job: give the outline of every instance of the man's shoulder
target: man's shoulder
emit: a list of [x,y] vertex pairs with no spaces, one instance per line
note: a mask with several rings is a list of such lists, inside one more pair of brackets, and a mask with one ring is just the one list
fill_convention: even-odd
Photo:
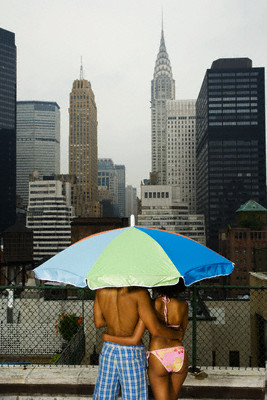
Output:
[[118,295],[123,297],[126,296],[131,298],[135,300],[136,301],[149,297],[149,293],[147,289],[142,287],[138,287],[132,286],[131,287],[115,288],[107,288],[97,289],[96,293],[96,297],[100,299],[101,298],[105,299],[104,298],[116,296]]
[[146,288],[138,287],[129,287],[128,290],[128,294],[133,298],[137,300],[140,300],[149,297],[149,294],[147,289]]
[[116,294],[116,288],[101,288],[96,290],[96,297],[100,298],[104,298],[108,296],[112,296],[112,295]]
[[137,293],[139,294],[144,293],[144,294],[148,293],[148,290],[146,288],[142,287],[134,286],[130,286],[132,287],[128,287],[129,294],[130,293]]

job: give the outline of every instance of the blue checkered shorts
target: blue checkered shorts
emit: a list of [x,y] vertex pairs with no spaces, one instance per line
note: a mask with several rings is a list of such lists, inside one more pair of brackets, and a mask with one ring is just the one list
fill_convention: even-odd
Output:
[[118,398],[120,387],[121,387],[122,400],[147,400],[148,398],[147,378],[146,367],[146,357],[145,350],[143,345],[133,346],[124,346],[108,342],[104,342],[99,361],[99,370],[93,398],[95,400],[114,400]]

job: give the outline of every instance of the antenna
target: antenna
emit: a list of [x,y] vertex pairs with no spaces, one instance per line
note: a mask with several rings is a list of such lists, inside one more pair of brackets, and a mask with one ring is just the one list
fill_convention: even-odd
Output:
[[80,80],[83,80],[83,68],[82,61],[82,57],[81,55],[81,59],[80,74]]
[[163,32],[163,27],[164,29],[163,24],[163,6],[161,12],[162,10],[162,30]]

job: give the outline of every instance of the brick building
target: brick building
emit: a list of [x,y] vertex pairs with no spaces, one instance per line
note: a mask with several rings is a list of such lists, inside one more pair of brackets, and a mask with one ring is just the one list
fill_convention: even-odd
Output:
[[245,286],[249,284],[249,272],[256,271],[267,271],[267,238],[266,215],[267,210],[255,201],[250,200],[239,208],[236,212],[237,218],[237,227],[233,228],[229,226],[225,229],[221,229],[219,233],[219,253],[235,263],[234,271],[227,277],[227,283],[231,285]]

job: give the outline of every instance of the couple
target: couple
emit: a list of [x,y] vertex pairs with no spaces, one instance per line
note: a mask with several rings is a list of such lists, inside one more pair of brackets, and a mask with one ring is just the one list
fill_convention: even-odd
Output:
[[[107,332],[102,335],[104,342],[100,357],[99,370],[93,400],[116,400],[121,386],[122,400],[148,400],[146,365],[148,360],[148,375],[155,400],[176,400],[181,387],[186,377],[188,369],[187,357],[182,342],[188,321],[188,307],[186,302],[176,299],[177,294],[185,288],[182,278],[176,286],[165,286],[157,289],[159,294],[152,304],[148,291],[144,288],[130,287],[97,289],[94,305],[94,320],[96,328],[107,327]],[[151,337],[147,357],[142,342],[142,337],[146,327],[149,331]]]

